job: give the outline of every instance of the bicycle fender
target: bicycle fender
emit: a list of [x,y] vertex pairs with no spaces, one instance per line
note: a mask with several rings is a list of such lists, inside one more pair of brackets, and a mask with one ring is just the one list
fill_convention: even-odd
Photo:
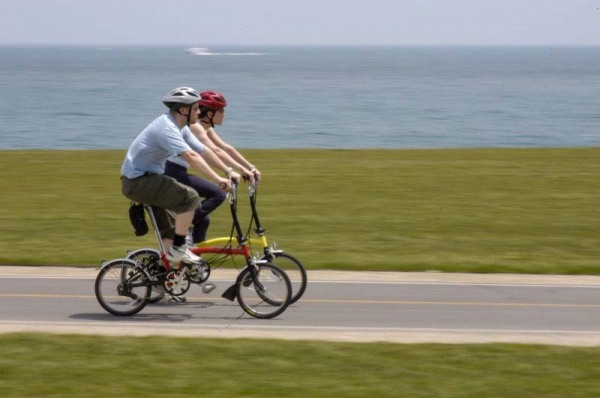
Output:
[[[137,267],[137,263],[134,261],[130,259],[124,258],[116,258],[118,259],[114,259],[107,261],[103,261],[101,268],[101,270],[103,270],[109,266],[116,262],[124,262],[129,264],[133,267]],[[146,274],[145,270],[142,271]]]
[[127,252],[127,259],[131,259],[137,255],[139,253],[147,252],[151,252],[156,255],[157,255],[159,259],[161,256],[160,252],[158,250],[151,248],[140,248],[142,249],[138,249],[130,251]]

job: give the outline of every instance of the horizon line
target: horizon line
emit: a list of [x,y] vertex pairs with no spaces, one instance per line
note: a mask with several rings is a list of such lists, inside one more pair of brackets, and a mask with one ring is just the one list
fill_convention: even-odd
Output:
[[75,43],[46,43],[42,42],[28,43],[6,43],[0,42],[0,46],[49,46],[82,47],[131,47],[135,46],[142,47],[183,47],[187,48],[194,47],[210,48],[219,47],[551,47],[555,48],[559,47],[563,48],[572,47],[600,47],[600,43],[596,44],[558,44],[554,43],[526,44],[487,44],[483,43],[479,44],[453,44],[449,43],[413,44],[384,44],[380,43],[374,44],[331,43],[327,44],[239,44],[215,44],[209,45],[205,44],[175,43]]

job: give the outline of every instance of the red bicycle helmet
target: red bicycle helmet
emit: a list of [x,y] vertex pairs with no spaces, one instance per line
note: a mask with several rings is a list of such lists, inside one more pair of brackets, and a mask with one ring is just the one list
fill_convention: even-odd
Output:
[[223,95],[217,92],[213,91],[205,91],[200,93],[200,98],[199,105],[207,108],[213,110],[217,110],[226,107],[227,103]]

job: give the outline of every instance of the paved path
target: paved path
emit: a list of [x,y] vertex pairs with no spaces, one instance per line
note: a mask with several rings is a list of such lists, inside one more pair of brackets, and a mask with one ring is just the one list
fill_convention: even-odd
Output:
[[188,302],[180,304],[166,302],[148,306],[135,317],[119,318],[108,314],[98,305],[93,292],[93,282],[98,270],[88,268],[0,266],[0,332],[28,331],[123,335],[153,335],[158,334],[182,336],[247,337],[352,341],[384,341],[404,343],[439,342],[450,343],[519,342],[569,345],[600,346],[600,276],[574,276],[487,274],[411,273],[313,271],[309,273],[309,287],[303,299],[274,320],[258,320],[245,315],[237,304],[219,298],[220,294],[235,278],[235,271],[217,269],[211,278],[219,287],[210,295],[203,295],[195,285],[188,294]]

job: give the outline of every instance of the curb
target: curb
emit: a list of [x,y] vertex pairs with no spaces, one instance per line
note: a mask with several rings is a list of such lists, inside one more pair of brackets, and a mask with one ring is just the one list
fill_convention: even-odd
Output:
[[[424,272],[382,272],[360,271],[335,271],[313,270],[309,272],[309,282],[347,282],[425,284],[490,284],[529,285],[600,286],[600,275],[544,275],[522,274],[482,274],[460,273]],[[0,265],[0,277],[8,278],[13,277],[18,278],[22,277],[35,278],[72,278],[95,279],[100,267],[29,266]],[[239,271],[235,269],[219,269],[213,270],[213,275],[218,279],[230,279],[235,278]]]

